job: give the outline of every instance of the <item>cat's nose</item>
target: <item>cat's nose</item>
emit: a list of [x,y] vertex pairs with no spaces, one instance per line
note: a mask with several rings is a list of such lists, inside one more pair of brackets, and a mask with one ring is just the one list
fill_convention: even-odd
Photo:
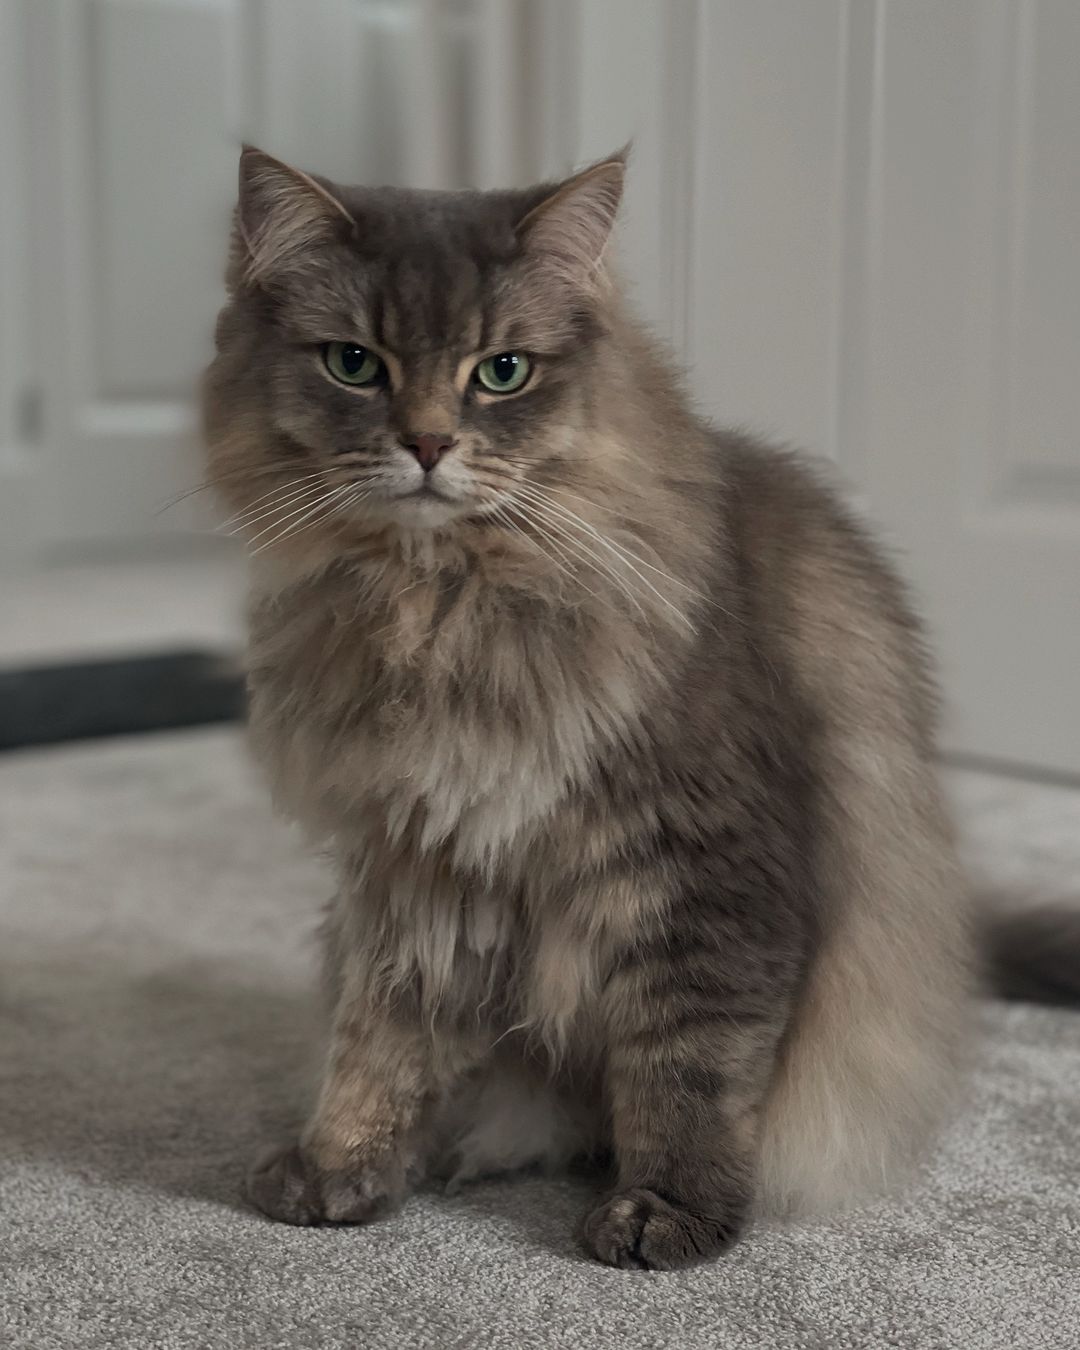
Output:
[[429,433],[405,433],[400,438],[401,444],[413,453],[425,472],[430,472],[436,465],[444,453],[453,447],[456,442],[451,434],[427,432]]

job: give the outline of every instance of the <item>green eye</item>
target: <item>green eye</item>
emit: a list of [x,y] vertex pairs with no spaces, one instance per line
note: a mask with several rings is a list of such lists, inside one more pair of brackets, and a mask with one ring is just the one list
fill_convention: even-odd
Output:
[[381,382],[385,373],[384,363],[379,357],[366,348],[357,344],[338,342],[331,342],[324,345],[323,354],[326,368],[336,380],[352,386],[369,386]]
[[498,394],[505,394],[517,391],[525,384],[530,375],[531,365],[528,357],[520,353],[506,352],[485,359],[476,367],[474,378],[487,391]]

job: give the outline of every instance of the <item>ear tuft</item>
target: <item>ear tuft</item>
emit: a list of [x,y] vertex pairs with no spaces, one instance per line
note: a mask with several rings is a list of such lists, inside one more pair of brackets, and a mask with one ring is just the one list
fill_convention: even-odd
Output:
[[628,146],[616,154],[589,167],[560,184],[550,195],[530,210],[516,228],[527,255],[553,266],[576,286],[594,290],[599,283],[605,255],[622,197]]
[[355,222],[342,204],[316,180],[250,145],[243,146],[239,168],[239,196],[235,219],[234,253],[243,280],[257,284],[269,274],[299,260],[311,247],[340,238],[345,225],[355,232]]

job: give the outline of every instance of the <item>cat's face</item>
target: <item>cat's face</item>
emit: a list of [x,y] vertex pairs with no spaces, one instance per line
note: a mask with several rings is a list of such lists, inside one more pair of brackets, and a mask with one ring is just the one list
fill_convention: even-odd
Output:
[[624,164],[617,158],[555,188],[516,193],[438,193],[330,188],[249,149],[241,164],[241,194],[229,276],[231,297],[218,326],[218,354],[207,383],[207,426],[212,473],[253,545],[272,546],[314,532],[344,535],[373,529],[448,530],[463,520],[513,523],[530,499],[581,454],[576,435],[587,423],[598,364],[604,360],[604,285],[601,261],[619,200]]

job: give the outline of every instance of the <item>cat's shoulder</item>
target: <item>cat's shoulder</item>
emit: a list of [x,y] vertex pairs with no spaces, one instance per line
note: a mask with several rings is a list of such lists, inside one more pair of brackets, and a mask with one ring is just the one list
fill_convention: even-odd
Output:
[[736,431],[718,431],[713,434],[718,467],[724,486],[728,535],[735,541],[745,574],[758,591],[786,607],[811,606],[820,613],[830,609],[838,623],[850,623],[853,614],[874,615],[882,622],[914,633],[919,627],[903,580],[888,548],[864,517],[863,506],[829,460]]
[[774,508],[781,504],[806,516],[843,514],[845,489],[832,463],[824,457],[784,444],[770,441],[744,430],[712,428],[710,434],[716,465],[729,494],[747,506],[760,501]]
[[880,545],[865,520],[855,493],[828,458],[769,441],[740,430],[713,430],[712,439],[717,466],[732,523],[752,542],[764,547],[771,540],[781,551],[823,552],[857,558],[874,567],[888,567]]

